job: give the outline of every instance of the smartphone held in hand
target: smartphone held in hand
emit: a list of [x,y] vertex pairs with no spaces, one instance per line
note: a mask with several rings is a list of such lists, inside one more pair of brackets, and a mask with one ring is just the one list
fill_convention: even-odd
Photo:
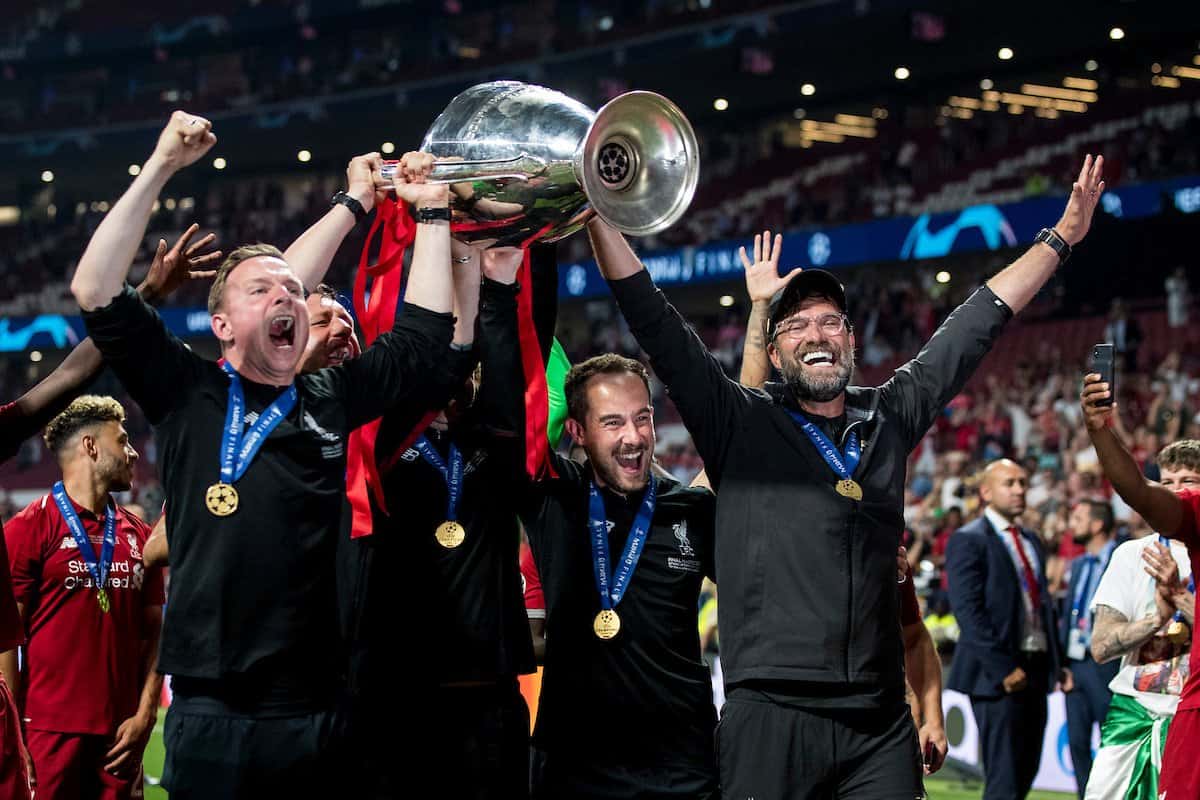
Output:
[[1096,401],[1095,406],[1111,406],[1116,396],[1114,346],[1110,343],[1101,343],[1093,346],[1091,354],[1090,368],[1089,372],[1099,374],[1101,382],[1109,384],[1109,397]]

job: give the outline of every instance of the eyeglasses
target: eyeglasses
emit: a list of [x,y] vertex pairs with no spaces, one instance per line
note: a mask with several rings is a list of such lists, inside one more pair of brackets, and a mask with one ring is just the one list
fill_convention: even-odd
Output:
[[787,337],[793,339],[799,339],[807,330],[810,324],[816,324],[820,332],[826,335],[833,336],[840,334],[847,329],[848,320],[845,314],[834,314],[830,313],[813,319],[802,317],[793,317],[777,328],[773,338]]

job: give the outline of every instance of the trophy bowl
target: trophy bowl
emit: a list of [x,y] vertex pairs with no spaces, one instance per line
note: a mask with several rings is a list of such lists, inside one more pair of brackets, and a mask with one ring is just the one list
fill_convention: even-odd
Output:
[[[596,112],[564,94],[541,86],[512,81],[497,81],[472,86],[454,98],[433,123],[420,146],[439,160],[429,180],[451,185],[452,234],[461,241],[503,246],[557,241],[579,230],[595,214],[627,235],[647,235],[664,230],[680,219],[693,198],[698,178],[698,148],[693,129],[681,111],[669,100],[652,92],[636,91],[618,96]],[[382,171],[390,179],[396,162],[389,162]]]

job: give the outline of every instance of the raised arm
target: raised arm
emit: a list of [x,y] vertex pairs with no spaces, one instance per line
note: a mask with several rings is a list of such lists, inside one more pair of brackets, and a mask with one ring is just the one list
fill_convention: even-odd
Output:
[[[1023,310],[1052,275],[1059,265],[1059,256],[1048,244],[1038,242],[1017,260],[987,282],[992,291],[1016,314]],[[1103,157],[1088,155],[1074,184],[1066,208],[1053,229],[1072,247],[1079,243],[1089,230],[1093,215],[1105,185],[1102,179]]]
[[452,272],[454,291],[454,304],[455,324],[452,346],[460,348],[470,347],[474,341],[480,295],[481,271],[481,255],[480,250],[451,238]]
[[50,374],[10,404],[0,408],[0,462],[6,461],[15,455],[24,441],[38,433],[54,416],[65,408],[78,393],[96,377],[102,366],[101,354],[90,338],[84,338]]
[[[1058,256],[1050,246],[1039,242],[982,287],[951,313],[916,357],[901,367],[883,388],[885,401],[907,429],[910,445],[914,447],[950,399],[961,390],[993,345],[1010,317],[1025,307],[1058,266]],[[1063,215],[1056,226],[1060,236],[1073,246],[1087,233],[1103,182],[1098,178],[1102,160],[1088,157]]]
[[726,376],[722,367],[693,330],[654,285],[648,274],[621,234],[597,218],[588,223],[589,236],[601,271],[609,282],[615,299],[639,344],[648,355],[655,373],[667,386],[704,462],[710,478],[718,491],[726,449],[737,426],[736,418],[750,407],[752,399],[749,391]]
[[1111,421],[1117,409],[1116,400],[1107,406],[1096,404],[1111,397],[1109,384],[1101,382],[1100,374],[1092,373],[1085,376],[1081,399],[1085,424],[1103,471],[1115,490],[1125,502],[1146,520],[1154,530],[1169,537],[1179,533],[1185,522],[1185,507],[1181,499],[1170,490],[1158,483],[1145,478],[1133,457],[1111,428]]
[[82,308],[87,311],[106,306],[121,292],[159,193],[174,173],[196,161],[211,149],[216,140],[208,120],[176,110],[160,135],[154,151],[128,189],[101,222],[81,258],[71,285],[71,291]]
[[[408,303],[438,313],[452,312],[454,295],[451,271],[448,266],[451,262],[450,230],[449,221],[418,222],[413,248],[412,261],[405,298]],[[425,183],[433,168],[435,159],[427,153],[407,153],[401,160],[395,176],[394,185],[398,199],[414,205],[419,214],[422,209],[449,210],[449,186]]]
[[216,269],[204,269],[219,263],[223,253],[219,250],[202,252],[215,241],[215,234],[209,233],[193,244],[190,240],[199,230],[200,225],[193,223],[186,229],[169,249],[165,239],[160,239],[146,276],[136,289],[146,302],[156,306],[161,303],[182,285],[191,280],[206,280],[215,277]]
[[[99,373],[103,366],[101,353],[89,336],[78,344],[52,372],[12,403],[0,408],[0,463],[16,454],[22,442],[40,432],[50,420],[68,405]],[[220,258],[221,251],[201,252],[214,238],[212,233],[189,247],[188,242],[199,228],[194,223],[169,250],[162,239],[147,275],[137,290],[148,303],[160,302],[188,279],[211,277],[212,273],[199,269]]]
[[748,256],[744,247],[739,248],[739,256],[743,264],[746,285],[751,307],[744,341],[742,362],[739,380],[744,385],[751,388],[761,388],[770,378],[771,366],[767,352],[767,343],[765,333],[772,298],[785,287],[790,280],[803,269],[797,268],[781,278],[778,268],[782,247],[782,235],[775,235],[773,241],[769,230],[765,230],[761,235],[754,235],[753,262]]
[[[454,304],[449,222],[445,219],[418,220],[404,309],[397,315],[393,328],[380,336],[361,356],[335,368],[333,374],[339,377],[351,427],[356,427],[400,406],[412,404],[427,408],[430,401],[430,376],[438,374],[445,365],[447,349],[451,342],[453,324],[450,312]],[[423,209],[443,209],[448,213],[448,190],[447,186],[424,183],[433,166],[433,157],[422,153],[407,153],[401,161],[394,181],[398,198],[417,207],[418,213]]]
[[518,343],[517,286],[516,280],[521,264],[521,253],[510,248],[484,251],[482,269],[483,278],[479,308],[479,347],[483,377],[479,399],[482,420],[494,442],[493,451],[504,459],[513,475],[523,475],[525,471],[524,418],[524,372]]
[[[359,221],[358,215],[347,204],[335,203],[325,215],[296,239],[284,252],[284,258],[308,290],[313,290],[323,279],[342,242]],[[373,152],[352,158],[347,168],[347,188],[344,193],[361,208],[364,215],[374,208],[377,197],[376,177],[382,164],[380,153]]]
[[[478,364],[478,355],[474,346],[475,330],[478,313],[480,274],[479,253],[472,248],[452,240],[455,255],[453,267],[455,325],[450,347],[444,358],[437,359],[434,369],[421,377],[414,393],[406,393],[404,401],[390,408],[380,434],[380,443],[386,442],[390,446],[407,439],[414,428],[427,414],[445,409],[450,400],[461,392]],[[396,464],[404,450],[400,449],[387,459],[380,462],[382,470],[386,471]]]

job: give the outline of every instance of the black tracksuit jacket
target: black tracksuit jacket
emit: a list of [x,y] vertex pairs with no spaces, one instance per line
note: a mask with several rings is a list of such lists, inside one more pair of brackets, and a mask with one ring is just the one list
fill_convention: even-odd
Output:
[[804,702],[804,698],[836,699],[835,705],[870,708],[903,700],[904,673],[895,557],[903,529],[903,503],[907,458],[950,399],[962,388],[1012,315],[1009,307],[984,285],[949,316],[921,352],[881,387],[847,387],[845,436],[856,429],[863,444],[862,459],[854,476],[865,492],[862,502],[843,497],[834,490],[837,477],[786,410],[798,408],[784,386],[769,383],[764,391],[751,390],[733,381],[644,271],[609,284],[626,320],[678,408],[700,454],[717,495],[715,562],[722,663],[727,687],[760,684]]

